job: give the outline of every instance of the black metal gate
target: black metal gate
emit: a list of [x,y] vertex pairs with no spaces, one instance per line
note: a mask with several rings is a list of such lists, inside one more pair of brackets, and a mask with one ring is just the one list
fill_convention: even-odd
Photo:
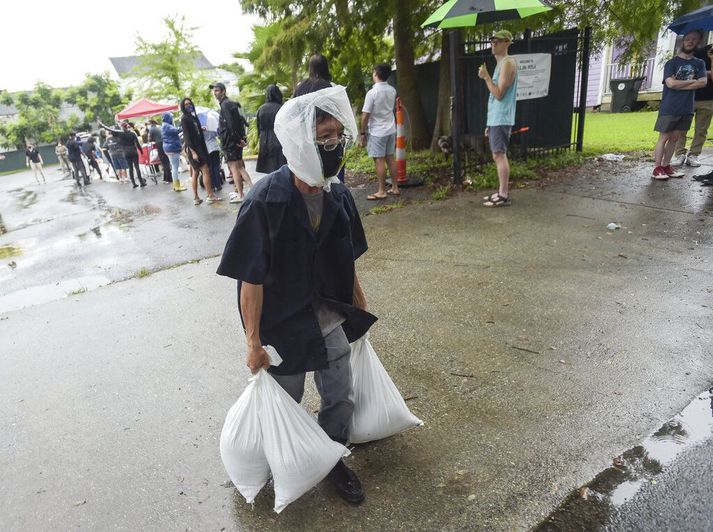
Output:
[[[544,53],[551,55],[551,71],[548,94],[543,97],[518,101],[511,145],[511,156],[517,158],[545,155],[571,149],[582,150],[583,131],[586,106],[587,82],[589,66],[589,44],[591,33],[588,27],[584,32],[574,29],[541,36],[526,34],[524,39],[514,42],[510,49],[510,54]],[[460,32],[452,32],[452,49],[458,50],[458,56],[451,70],[452,87],[459,87],[452,99],[452,112],[454,148],[462,147],[462,159],[454,149],[454,181],[459,184],[463,176],[479,171],[484,163],[491,161],[484,134],[486,121],[489,92],[485,84],[477,75],[480,65],[485,63],[492,74],[495,67],[495,59],[492,55],[489,42],[459,42]]]

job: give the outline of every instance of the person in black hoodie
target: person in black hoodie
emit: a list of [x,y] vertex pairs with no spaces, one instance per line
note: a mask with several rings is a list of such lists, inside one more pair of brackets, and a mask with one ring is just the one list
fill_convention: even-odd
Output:
[[121,129],[113,129],[100,122],[99,123],[101,127],[111,132],[123,148],[123,152],[129,168],[129,175],[134,188],[138,187],[134,178],[134,169],[136,170],[137,176],[141,187],[145,187],[147,183],[143,178],[140,171],[138,155],[141,148],[137,135],[131,129],[130,123],[125,119],[121,124]]
[[81,154],[81,149],[76,139],[76,133],[71,132],[65,145],[67,149],[67,156],[73,168],[73,174],[77,184],[80,188],[82,184],[80,177],[80,173],[83,177],[84,185],[89,185],[90,183]]
[[183,133],[183,140],[188,158],[192,168],[192,186],[194,194],[194,204],[199,206],[202,200],[198,195],[198,172],[202,172],[204,185],[208,196],[206,201],[210,204],[222,200],[222,198],[215,195],[213,190],[209,165],[209,155],[203,134],[203,130],[195,110],[195,107],[191,99],[186,97],[181,100],[180,108],[182,112],[181,121],[181,126]]
[[257,110],[257,126],[259,137],[259,152],[256,169],[260,173],[271,173],[277,170],[285,164],[286,160],[283,154],[282,147],[274,131],[274,127],[275,117],[282,105],[283,97],[279,88],[276,85],[272,84],[267,87],[265,103]]

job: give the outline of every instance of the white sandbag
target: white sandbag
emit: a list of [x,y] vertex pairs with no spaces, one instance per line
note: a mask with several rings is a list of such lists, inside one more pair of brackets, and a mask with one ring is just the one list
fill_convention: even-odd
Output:
[[234,485],[248,503],[252,503],[260,490],[268,481],[270,474],[270,468],[263,450],[263,440],[259,417],[259,407],[256,389],[258,376],[250,378],[250,383],[230,410],[227,415],[220,438],[220,453],[225,469]]
[[261,369],[257,376],[257,392],[263,441],[263,449],[273,475],[275,495],[275,512],[280,513],[285,507],[318,484],[332,469],[341,458],[350,454],[346,447],[330,439],[324,431],[310,415],[284,391],[271,375]]
[[413,427],[423,425],[423,422],[411,413],[401,395],[378,358],[368,339],[368,333],[351,345],[350,361],[352,369],[352,376],[354,399],[354,410],[350,426],[349,442],[354,443],[362,443],[386,438]]
[[[259,418],[260,413],[257,392],[259,373],[249,378],[249,384],[227,414],[220,438],[220,454],[225,468],[231,480],[240,493],[244,496],[247,503],[252,503],[260,490],[268,482],[270,475],[270,468],[263,450],[262,431]],[[263,346],[268,354],[271,365],[276,366],[282,364],[282,359],[272,346]]]

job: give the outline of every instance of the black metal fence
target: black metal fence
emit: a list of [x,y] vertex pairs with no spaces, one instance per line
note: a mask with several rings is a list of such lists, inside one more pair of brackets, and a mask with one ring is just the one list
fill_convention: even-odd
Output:
[[[547,96],[517,102],[515,125],[511,142],[511,156],[515,158],[526,158],[532,156],[545,156],[565,150],[582,150],[589,61],[589,44],[591,32],[588,27],[584,32],[574,29],[541,36],[526,34],[524,39],[514,42],[510,49],[512,55],[533,53],[549,54],[551,58],[551,73]],[[462,149],[462,159],[454,152],[454,182],[459,183],[463,176],[480,171],[483,164],[491,160],[484,133],[486,122],[489,92],[485,84],[477,75],[480,65],[485,63],[492,74],[495,67],[495,59],[492,55],[489,42],[458,42],[460,36],[455,32],[454,38],[458,55],[454,65],[457,72],[451,71],[452,85],[459,89],[452,99],[452,121],[454,128],[454,148],[459,135]]]

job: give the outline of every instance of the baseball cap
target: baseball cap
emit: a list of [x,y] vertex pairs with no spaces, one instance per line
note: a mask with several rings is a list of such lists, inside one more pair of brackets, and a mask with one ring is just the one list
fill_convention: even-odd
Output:
[[226,86],[221,82],[217,82],[209,85],[209,89],[220,88],[218,89],[226,90]]
[[491,39],[498,39],[505,40],[511,42],[513,41],[513,36],[511,32],[507,30],[500,30],[498,31],[492,35]]

